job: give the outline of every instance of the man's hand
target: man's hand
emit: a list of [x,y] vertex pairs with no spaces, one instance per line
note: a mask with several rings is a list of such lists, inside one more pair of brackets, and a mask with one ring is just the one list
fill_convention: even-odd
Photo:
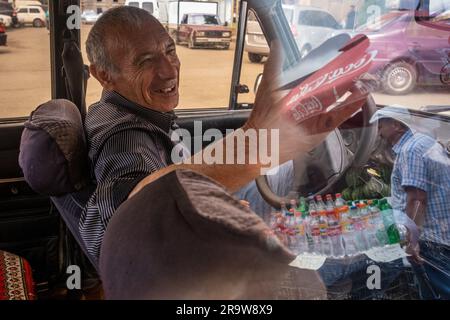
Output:
[[415,243],[410,242],[406,248],[405,247],[405,252],[410,255],[408,258],[409,261],[417,264],[421,264],[423,263],[423,259],[420,256],[420,250],[419,245],[417,242]]
[[425,191],[415,187],[407,186],[405,189],[407,195],[406,204],[406,212],[408,216],[419,228],[423,225],[425,218],[426,212],[427,198],[427,194]]
[[248,208],[250,208],[250,203],[248,201],[244,200],[239,200],[240,204]]

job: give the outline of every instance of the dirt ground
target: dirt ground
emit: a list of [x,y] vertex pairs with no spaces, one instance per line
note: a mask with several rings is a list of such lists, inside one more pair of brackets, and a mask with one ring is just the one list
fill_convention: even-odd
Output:
[[[27,27],[25,28],[8,30],[8,47],[0,47],[0,118],[27,116],[35,107],[51,98],[49,34],[45,28],[35,28]],[[230,87],[234,54],[234,43],[230,50],[190,49],[183,46],[178,46],[177,51],[182,63],[180,81],[180,104],[178,108],[196,108],[227,107],[230,93]],[[449,104],[450,98],[450,91],[446,89],[419,89],[407,96],[397,97],[381,94],[375,94],[376,103],[387,104],[398,104],[414,108],[429,104]],[[245,84],[252,90],[257,73],[262,72],[263,64],[252,64],[245,55],[241,77],[241,84]],[[88,105],[98,100],[101,94],[101,87],[97,81],[91,77],[88,82],[87,101]],[[85,63],[89,63],[85,54],[84,43],[91,26],[82,25],[82,49]],[[240,97],[239,102],[252,102],[255,96],[251,93]]]

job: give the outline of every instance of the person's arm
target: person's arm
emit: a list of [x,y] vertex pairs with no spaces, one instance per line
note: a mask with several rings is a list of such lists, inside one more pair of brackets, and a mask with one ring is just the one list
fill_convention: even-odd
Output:
[[421,227],[423,225],[426,213],[427,195],[426,191],[429,184],[426,164],[421,150],[410,149],[412,150],[405,150],[402,152],[400,161],[402,161],[401,172],[401,184],[406,193],[406,214],[414,223],[413,227],[417,230],[409,230],[409,244],[405,251],[412,255],[412,259],[417,263],[421,262],[419,251],[418,239]]
[[105,204],[98,207],[103,220],[107,221],[114,211],[121,203],[127,199],[129,194],[140,181],[151,173],[159,170],[168,165],[161,159],[153,139],[149,138],[149,133],[143,130],[132,130],[128,129],[119,132],[111,136],[103,145],[94,165],[94,172],[98,187],[97,202]]
[[414,221],[414,222],[419,228],[423,225],[425,218],[426,212],[427,198],[427,194],[425,191],[415,187],[408,186],[404,188],[407,194],[406,213],[410,219]]
[[425,218],[426,212],[427,195],[426,192],[416,187],[409,186],[404,188],[407,194],[406,213],[409,218],[414,222],[411,227],[413,230],[408,229],[408,245],[405,250],[405,252],[411,255],[410,258],[413,262],[418,263],[422,263],[422,259],[420,256],[420,250],[418,242],[418,238]]
[[[189,169],[205,175],[220,183],[231,192],[235,192],[261,174],[261,168],[270,169],[260,162],[260,158],[254,163],[248,162],[250,150],[249,139],[245,139],[245,146],[239,149],[236,143],[232,150],[225,147],[231,145],[231,141],[241,134],[253,131],[259,136],[260,130],[264,130],[269,134],[276,131],[279,138],[273,141],[269,136],[267,150],[274,151],[279,156],[276,163],[272,163],[272,167],[279,165],[300,155],[310,151],[324,140],[328,134],[355,113],[361,106],[360,101],[353,102],[345,106],[318,113],[298,125],[288,119],[285,101],[282,101],[283,93],[278,90],[280,86],[283,58],[280,44],[272,43],[270,56],[265,65],[262,80],[257,92],[253,109],[247,122],[241,129],[210,145],[198,154],[193,156],[188,163],[198,163],[195,159],[203,159],[203,155],[210,154],[212,149],[220,148],[223,152],[223,164],[188,164],[172,165],[157,172],[147,177],[136,186],[130,195],[131,197],[138,192],[146,185],[166,174],[177,169]],[[245,154],[245,164],[238,164]],[[273,150],[271,144],[276,143]]]

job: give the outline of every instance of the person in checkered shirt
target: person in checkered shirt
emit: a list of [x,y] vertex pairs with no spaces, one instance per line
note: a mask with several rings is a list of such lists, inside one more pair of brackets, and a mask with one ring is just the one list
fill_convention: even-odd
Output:
[[427,290],[426,286],[420,286],[421,295],[423,299],[435,298],[450,299],[450,162],[450,158],[446,153],[442,145],[430,136],[417,132],[408,125],[401,115],[388,109],[378,110],[372,118],[371,122],[378,120],[378,127],[380,136],[389,142],[396,157],[391,177],[392,203],[393,209],[405,213],[416,225],[419,232],[419,240],[411,242],[406,251],[411,255],[409,259],[414,267],[425,271],[431,285],[431,290]]

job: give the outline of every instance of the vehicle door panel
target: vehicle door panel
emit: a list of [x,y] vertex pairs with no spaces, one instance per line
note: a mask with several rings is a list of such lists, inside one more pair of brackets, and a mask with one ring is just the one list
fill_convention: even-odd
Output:
[[432,29],[417,23],[411,18],[405,33],[405,38],[407,42],[407,46],[411,53],[416,59],[417,63],[423,67],[432,78],[428,79],[430,81],[439,81],[439,75],[443,67],[447,62],[448,53],[450,52],[449,35],[447,31],[436,29]]
[[20,140],[23,128],[23,123],[0,123],[0,157],[1,161],[0,172],[0,250],[4,250],[26,258],[30,263],[34,271],[34,278],[37,284],[46,286],[48,282],[54,281],[59,269],[59,261],[60,219],[48,197],[36,194],[26,183],[18,163]]

